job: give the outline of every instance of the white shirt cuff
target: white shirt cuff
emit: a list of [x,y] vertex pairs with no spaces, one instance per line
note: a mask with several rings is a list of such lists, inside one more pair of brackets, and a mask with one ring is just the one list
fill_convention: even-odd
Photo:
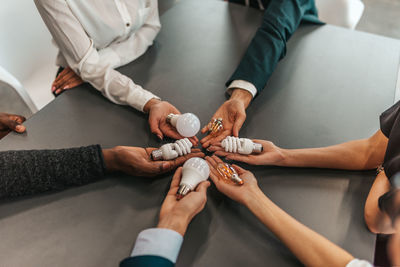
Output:
[[169,229],[156,228],[147,229],[140,232],[138,236],[133,250],[131,255],[132,257],[139,256],[150,255],[162,257],[167,259],[175,264],[183,241],[183,237],[178,233],[174,231]]
[[349,262],[346,266],[347,267],[373,267],[373,265],[366,261],[365,260],[353,259],[353,260]]
[[243,80],[233,80],[227,89],[227,92],[230,96],[232,93],[233,89],[239,88],[242,89],[249,91],[252,94],[253,98],[254,98],[257,93],[257,90],[255,86],[251,83],[247,81]]

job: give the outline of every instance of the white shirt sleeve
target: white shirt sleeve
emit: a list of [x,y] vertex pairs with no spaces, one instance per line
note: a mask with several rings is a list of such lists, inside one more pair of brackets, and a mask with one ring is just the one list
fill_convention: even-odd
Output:
[[[122,64],[118,54],[118,49],[109,52],[105,51],[99,53],[93,45],[93,41],[88,36],[80,23],[70,10],[65,0],[35,0],[35,3],[44,21],[52,35],[67,63],[69,67],[75,71],[83,80],[88,82],[114,103],[124,105],[129,105],[143,112],[143,108],[150,99],[158,97],[136,84],[128,77],[112,68]],[[127,40],[126,44],[131,45],[136,42],[146,42],[150,44],[154,41],[150,38],[158,33],[147,36],[149,29],[154,26],[146,26],[141,33],[137,32],[135,41]],[[106,54],[109,60],[103,60]]]
[[139,235],[136,240],[134,248],[131,255],[131,257],[148,255],[157,256],[165,258],[174,263],[176,263],[177,258],[183,241],[183,237],[178,233],[170,229],[154,228],[143,230]]
[[364,260],[354,259],[353,260],[349,262],[346,266],[347,267],[372,267],[374,266],[370,263]]
[[252,94],[253,98],[256,96],[257,92],[257,90],[255,86],[251,83],[247,81],[243,80],[235,80],[231,82],[227,89],[227,92],[230,96],[232,93],[233,89],[240,88],[238,89],[243,89],[248,91]]

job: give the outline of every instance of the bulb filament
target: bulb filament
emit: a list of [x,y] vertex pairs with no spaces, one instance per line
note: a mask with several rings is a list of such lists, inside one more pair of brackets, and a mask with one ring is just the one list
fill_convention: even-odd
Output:
[[239,185],[243,185],[244,183],[242,179],[239,176],[234,168],[230,165],[226,163],[219,163],[217,167],[217,170],[220,175],[221,178],[227,183],[235,184]]

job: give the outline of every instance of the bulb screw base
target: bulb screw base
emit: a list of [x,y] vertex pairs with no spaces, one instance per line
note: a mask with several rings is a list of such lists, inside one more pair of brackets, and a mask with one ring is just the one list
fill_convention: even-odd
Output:
[[172,118],[176,115],[172,113],[171,112],[168,116],[167,114],[166,121],[166,122],[171,124],[171,122]]
[[151,156],[152,160],[156,161],[164,159],[163,158],[163,154],[161,149],[156,150],[152,151]]
[[261,153],[263,152],[263,148],[262,144],[257,143],[253,143],[253,153]]
[[181,199],[191,191],[191,188],[188,186],[184,184],[182,184],[181,186],[180,184],[178,191],[176,195],[178,201],[179,200]]

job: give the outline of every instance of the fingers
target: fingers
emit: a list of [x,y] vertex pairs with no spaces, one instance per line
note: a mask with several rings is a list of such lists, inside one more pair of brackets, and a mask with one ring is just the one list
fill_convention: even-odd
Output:
[[211,144],[215,144],[222,141],[224,139],[229,135],[230,135],[231,131],[229,130],[225,130],[217,136],[210,136],[212,135],[207,136],[201,140],[202,145],[204,148],[208,148]]
[[208,131],[208,125],[205,126],[201,129],[201,133],[204,134]]
[[10,119],[15,121],[19,123],[20,124],[26,121],[26,118],[24,116],[12,114],[10,114],[8,115]]
[[205,154],[199,151],[200,152],[193,152],[192,150],[192,153],[179,157],[173,160],[173,165],[171,165],[175,168],[183,164],[189,159],[195,157],[205,158]]
[[193,145],[193,146],[197,146],[199,141],[197,137],[195,136],[188,138],[189,140]]
[[25,120],[25,118],[23,117],[15,120],[11,119],[13,117],[9,117],[9,119],[4,122],[9,129],[16,132],[21,133],[25,132],[26,131],[26,127],[20,124],[18,121],[21,121],[22,123],[22,119]]
[[253,164],[254,166],[254,159],[250,156],[237,154],[235,153],[228,153],[220,151],[218,151],[214,153],[219,156],[225,156],[225,159],[230,160],[243,162],[249,164]]
[[160,122],[160,118],[158,117],[150,116],[149,119],[149,124],[151,132],[154,134],[161,140],[163,139],[163,134],[159,127]]
[[234,136],[237,137],[239,136],[239,132],[245,121],[246,117],[247,116],[243,114],[239,114],[236,119],[234,123],[232,131]]

